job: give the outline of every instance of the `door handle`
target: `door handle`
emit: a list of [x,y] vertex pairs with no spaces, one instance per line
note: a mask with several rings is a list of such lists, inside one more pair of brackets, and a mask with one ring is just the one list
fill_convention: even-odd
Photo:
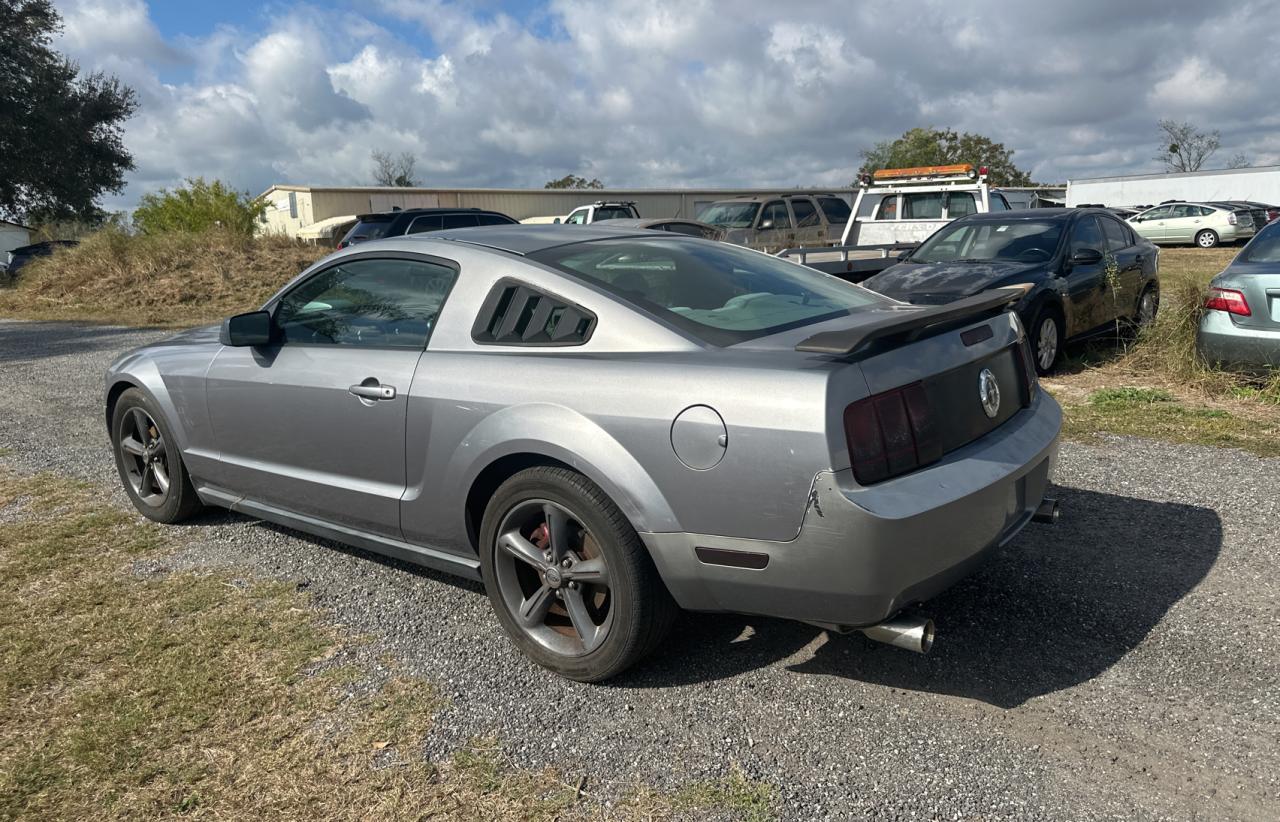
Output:
[[380,384],[372,377],[359,384],[350,386],[348,390],[352,394],[363,399],[374,400],[390,400],[395,398],[396,390],[394,386]]

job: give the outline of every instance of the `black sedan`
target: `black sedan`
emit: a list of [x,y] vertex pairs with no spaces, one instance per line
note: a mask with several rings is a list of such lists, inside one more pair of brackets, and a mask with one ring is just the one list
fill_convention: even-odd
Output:
[[863,282],[864,287],[912,304],[944,304],[994,287],[1028,285],[1027,294],[1015,307],[1029,335],[1039,373],[1051,372],[1066,342],[1114,329],[1118,323],[1141,326],[1153,321],[1159,304],[1158,249],[1109,212],[1101,209],[1036,209],[970,215],[949,223],[891,267]]

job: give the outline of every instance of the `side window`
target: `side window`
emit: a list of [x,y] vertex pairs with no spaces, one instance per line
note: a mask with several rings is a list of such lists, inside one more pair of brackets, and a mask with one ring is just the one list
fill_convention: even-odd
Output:
[[1168,206],[1163,206],[1146,211],[1139,215],[1144,221],[1149,220],[1158,220],[1167,219],[1172,212],[1172,208]]
[[820,226],[821,222],[816,208],[812,200],[805,198],[792,198],[791,205],[797,228]]
[[474,227],[478,225],[478,221],[476,215],[472,214],[447,214],[442,217],[443,229],[450,229],[470,227]]
[[1104,231],[1109,249],[1113,251],[1117,251],[1125,248],[1132,244],[1127,229],[1117,221],[1106,217],[1100,218]]
[[[947,209],[949,218],[955,218],[977,213],[977,207],[974,195],[970,192],[953,192],[948,195]],[[996,195],[992,194],[993,204]]]
[[942,219],[943,195],[940,191],[936,193],[917,193],[903,195],[903,202],[902,219]]
[[789,229],[792,227],[790,217],[787,210],[786,205],[782,200],[775,200],[767,203],[762,210],[761,226],[763,227],[764,222],[771,220],[773,229]]
[[1011,210],[1010,205],[1004,195],[996,192],[989,192],[989,210],[993,212]]
[[1210,216],[1214,213],[1213,209],[1205,207],[1193,207],[1193,216],[1206,217]]
[[1185,205],[1179,205],[1172,208],[1171,218],[1176,219],[1185,218],[1193,216],[1192,211],[1193,211],[1192,207]]
[[587,210],[583,209],[572,212],[564,222],[567,224],[572,224],[581,225],[586,223]]
[[275,322],[284,344],[299,344],[407,348],[422,348],[456,275],[453,268],[423,261],[398,259],[361,259],[342,263],[321,271],[300,284],[282,298],[275,309]]
[[1106,250],[1105,239],[1095,217],[1091,215],[1080,218],[1076,223],[1072,231],[1070,247],[1070,254],[1083,249],[1092,249],[1102,252]]
[[887,195],[881,201],[877,210],[875,219],[882,220],[894,220],[898,219],[898,195]]
[[819,197],[818,202],[829,224],[843,225],[847,222],[851,212],[850,206],[842,199],[835,197]]
[[406,234],[413,234],[439,230],[443,227],[442,223],[442,219],[440,215],[425,215],[414,219],[406,230]]
[[510,225],[512,221],[495,214],[479,214],[477,217],[478,224],[482,226],[493,225]]

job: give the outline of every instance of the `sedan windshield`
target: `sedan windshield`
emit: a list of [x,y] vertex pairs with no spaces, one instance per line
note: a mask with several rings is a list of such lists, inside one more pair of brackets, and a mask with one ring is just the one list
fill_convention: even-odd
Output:
[[866,289],[798,265],[730,245],[683,238],[627,239],[577,243],[554,247],[529,255],[532,259],[588,281],[712,345],[730,345],[847,314],[865,307],[881,305],[882,299]]
[[748,202],[714,203],[699,214],[699,221],[722,227],[731,228],[747,228],[753,225],[760,207],[760,203]]
[[1049,261],[1055,255],[1062,233],[1062,222],[980,220],[954,223],[940,230],[922,244],[909,258],[911,262],[924,263],[1004,261],[1033,263]]

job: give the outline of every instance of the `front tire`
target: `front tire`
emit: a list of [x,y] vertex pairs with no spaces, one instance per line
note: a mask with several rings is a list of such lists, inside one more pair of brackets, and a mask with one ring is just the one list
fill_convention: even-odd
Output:
[[1198,247],[1205,248],[1211,248],[1216,247],[1219,243],[1219,237],[1215,231],[1206,229],[1199,232],[1195,235],[1195,243]]
[[1031,326],[1030,342],[1037,374],[1043,376],[1051,373],[1061,355],[1065,339],[1062,315],[1050,306],[1044,306],[1039,311]]
[[524,654],[556,674],[581,682],[598,682],[617,675],[651,652],[666,635],[679,612],[635,530],[608,496],[586,477],[565,468],[542,466],[519,472],[501,485],[490,500],[483,518],[480,537],[481,572],[491,604],[506,633]]
[[203,507],[193,487],[177,446],[177,440],[164,418],[150,398],[138,388],[130,388],[120,395],[112,411],[111,438],[117,469],[127,494],[137,510],[148,518],[161,523],[172,524],[188,519]]

